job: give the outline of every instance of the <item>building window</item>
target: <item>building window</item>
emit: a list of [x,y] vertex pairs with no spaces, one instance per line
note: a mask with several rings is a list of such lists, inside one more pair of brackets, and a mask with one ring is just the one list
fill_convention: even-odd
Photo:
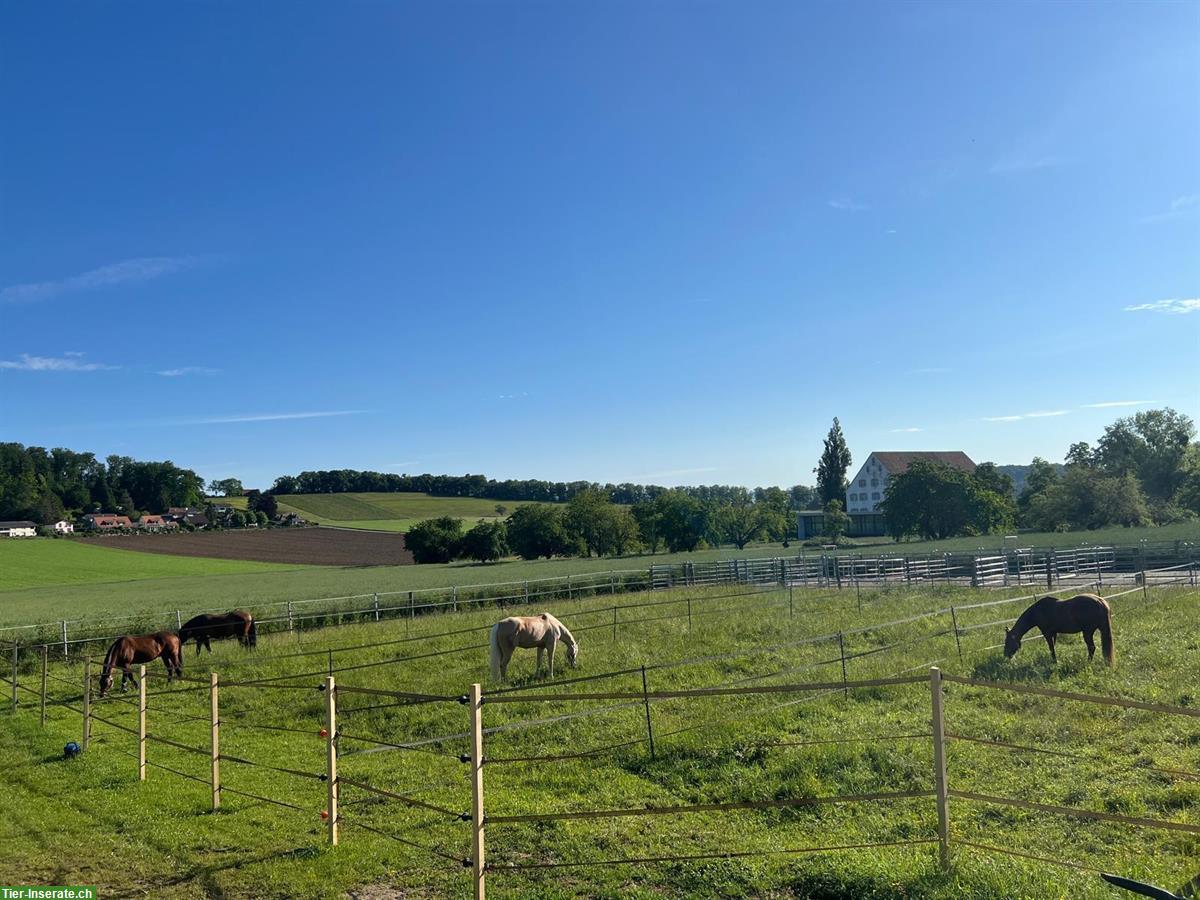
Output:
[[877,487],[878,485],[878,479],[876,478],[872,478],[871,481],[871,486],[873,487]]
[[860,487],[865,487],[866,485],[866,480],[862,478],[859,482]]
[[872,499],[875,500],[879,500],[880,498],[880,493],[878,492],[873,492],[872,495]]
[[858,497],[859,496],[855,493],[850,493],[849,498],[850,501],[857,501]]

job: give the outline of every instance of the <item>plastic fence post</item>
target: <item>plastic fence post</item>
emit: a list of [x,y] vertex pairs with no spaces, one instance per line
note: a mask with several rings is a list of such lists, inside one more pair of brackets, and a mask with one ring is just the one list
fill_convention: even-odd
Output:
[[527,579],[523,582],[524,604],[528,606],[529,600],[529,584]]
[[91,724],[91,659],[87,658],[84,664],[82,714],[83,718],[82,739],[82,750],[87,751],[90,742]]
[[952,619],[952,623],[956,644],[958,657],[961,663],[962,659],[962,653],[959,629],[958,630],[956,615],[956,611],[953,605],[950,608]]
[[932,734],[933,738],[935,795],[937,804],[940,863],[943,869],[949,867],[949,809],[945,747],[942,682],[940,669],[936,666],[930,668],[930,681],[932,708]]
[[63,658],[66,662],[68,655],[68,645],[67,624],[66,620],[61,620],[61,637],[63,648]]
[[210,681],[211,773],[211,808],[216,811],[220,806],[221,795],[220,780],[219,699],[218,673],[210,672]]
[[146,714],[147,706],[146,677],[146,668],[144,664],[139,666],[138,673],[138,777],[140,781],[146,781]]
[[687,605],[688,633],[690,634],[692,630],[692,602],[689,596],[686,601]]
[[648,695],[648,686],[645,665],[643,664],[641,668],[643,691],[643,697],[650,755],[653,760],[656,756]]
[[473,877],[473,895],[476,900],[485,900],[485,875],[486,867],[483,762],[482,691],[480,683],[471,684],[469,698],[471,742],[472,820],[472,834],[473,852],[471,861]]
[[176,621],[177,625],[177,632],[182,629],[181,611],[177,609],[175,612]]
[[452,590],[452,611],[457,613],[458,595],[458,587],[453,585]]
[[19,644],[14,641],[12,651],[12,673],[11,710],[15,714],[18,704],[18,677],[19,655]]
[[373,595],[374,618],[376,622],[380,621],[379,597],[377,591]]
[[294,631],[293,613],[293,608],[292,601],[288,600],[287,603],[287,609],[288,631]]
[[571,575],[566,575],[568,599],[570,600],[573,599],[572,588],[572,584]]
[[789,583],[788,589],[789,611],[789,616],[790,618],[794,617],[794,591],[793,586]]
[[615,604],[612,609],[613,613],[612,637],[614,642],[616,641],[617,637],[618,613],[618,609]]
[[44,645],[41,648],[41,678],[40,701],[40,724],[44,728],[46,719],[47,691],[48,669],[48,646]]
[[336,689],[334,676],[330,675],[326,677],[325,686],[327,742],[327,811],[328,832],[330,844],[336,846],[338,842],[338,787],[337,774]]
[[848,688],[847,684],[848,680],[847,667],[844,643],[844,634],[839,630],[837,637],[838,637],[840,659],[841,659],[842,676],[844,687],[844,696],[848,697]]

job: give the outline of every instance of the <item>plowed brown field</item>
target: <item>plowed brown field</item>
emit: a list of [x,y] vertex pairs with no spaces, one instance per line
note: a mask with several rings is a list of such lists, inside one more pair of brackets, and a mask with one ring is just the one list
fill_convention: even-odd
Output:
[[169,534],[110,535],[80,539],[86,543],[126,550],[173,555],[302,564],[340,566],[404,565],[413,563],[412,554],[405,549],[404,535],[396,533],[337,529],[313,526],[300,528],[257,529]]

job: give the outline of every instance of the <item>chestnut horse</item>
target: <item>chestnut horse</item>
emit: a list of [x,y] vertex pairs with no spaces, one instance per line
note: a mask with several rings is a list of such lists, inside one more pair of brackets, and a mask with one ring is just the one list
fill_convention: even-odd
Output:
[[100,681],[100,697],[104,697],[113,684],[112,670],[118,666],[123,672],[121,690],[124,691],[129,680],[138,686],[138,681],[131,671],[131,665],[145,663],[161,657],[167,670],[168,682],[173,675],[182,677],[183,673],[181,642],[174,632],[159,632],[154,634],[137,636],[127,635],[117,639],[110,647],[106,654]]
[[203,614],[191,618],[180,628],[179,636],[183,645],[194,638],[198,656],[202,645],[211,652],[210,639],[219,638],[236,637],[242,646],[253,649],[256,645],[257,631],[253,616],[247,612],[234,610],[228,613],[219,615]]
[[1023,636],[1034,627],[1039,628],[1048,645],[1052,659],[1057,662],[1055,648],[1056,636],[1061,633],[1082,633],[1088,652],[1088,660],[1092,660],[1095,650],[1094,633],[1100,631],[1103,652],[1107,665],[1114,666],[1115,654],[1111,622],[1111,609],[1105,600],[1094,594],[1081,594],[1066,600],[1060,600],[1053,596],[1043,596],[1022,613],[1011,630],[1005,629],[1004,657],[1011,658],[1019,650]]
[[508,617],[497,623],[490,631],[490,659],[492,676],[496,680],[502,680],[506,677],[507,667],[516,648],[538,648],[537,670],[541,669],[543,651],[548,652],[548,675],[553,678],[555,649],[559,640],[567,644],[567,657],[570,667],[576,667],[578,658],[578,643],[567,628],[553,616],[546,612],[536,616]]

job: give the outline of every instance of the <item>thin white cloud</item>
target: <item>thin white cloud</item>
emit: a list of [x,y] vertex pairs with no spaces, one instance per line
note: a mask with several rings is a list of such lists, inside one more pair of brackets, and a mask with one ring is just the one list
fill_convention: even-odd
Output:
[[96,268],[64,279],[13,285],[0,290],[0,303],[36,302],[49,299],[62,294],[127,283],[143,282],[176,272],[195,264],[197,257],[145,257],[126,260]]
[[1036,418],[1055,417],[1068,414],[1070,410],[1041,410],[1024,413],[1000,416],[982,417],[981,421],[996,422],[1012,422]]
[[498,395],[498,399],[505,400],[517,399],[527,397],[529,396],[528,392],[514,392],[516,393]]
[[27,371],[83,372],[118,369],[119,366],[84,361],[81,354],[73,352],[60,357],[47,357],[22,354],[18,360],[0,360],[0,369],[18,370]]
[[173,424],[188,425],[226,424],[294,420],[355,415],[370,412],[367,410],[338,410],[336,411],[317,411],[282,413],[218,416],[178,420]]
[[1003,175],[1008,174],[1018,174],[1058,166],[1062,164],[1061,160],[1056,157],[1048,155],[1018,155],[999,160],[991,166],[989,171],[993,174]]
[[1137,218],[1137,224],[1153,224],[1177,218],[1186,214],[1193,209],[1200,206],[1200,194],[1189,194],[1180,196],[1172,200],[1167,210]]
[[1103,408],[1124,407],[1152,405],[1158,401],[1146,400],[1122,400],[1120,401],[1109,401],[1087,404],[1083,404],[1080,408]]
[[157,374],[164,377],[179,377],[191,375],[218,374],[221,369],[199,366],[185,366],[181,367],[157,371]]
[[889,433],[912,433],[921,432],[925,429],[918,427],[906,427],[891,429]]
[[1175,315],[1181,315],[1200,311],[1200,297],[1190,299],[1171,299],[1135,305],[1124,307],[1124,311],[1142,311],[1157,312]]
[[896,234],[898,230],[894,229],[887,229],[885,233],[890,234]]
[[870,208],[866,205],[845,197],[828,200],[828,206],[837,210],[853,212],[864,211]]
[[683,468],[648,473],[644,473],[630,477],[630,481],[639,482],[656,478],[669,478],[687,475],[701,474],[718,471],[718,467],[708,466],[703,467]]

